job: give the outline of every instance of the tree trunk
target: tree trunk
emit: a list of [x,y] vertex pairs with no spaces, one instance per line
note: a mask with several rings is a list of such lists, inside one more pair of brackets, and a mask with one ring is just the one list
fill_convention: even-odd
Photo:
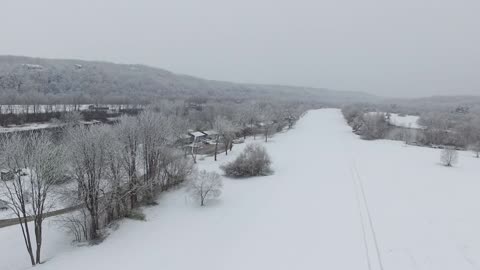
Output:
[[136,187],[137,180],[135,174],[133,173],[130,178],[130,181],[129,188],[131,192],[130,199],[130,207],[133,208],[136,206],[138,200],[137,196]]
[[91,212],[90,213],[91,218],[90,233],[90,240],[94,240],[98,238],[97,229],[98,231],[98,218],[96,213],[92,213],[95,212],[95,211]]
[[97,232],[99,228],[98,219],[98,197],[97,197],[93,194],[89,194],[89,201],[87,207],[87,209],[89,212],[91,220],[90,223],[90,240],[94,240],[98,238],[98,234]]
[[38,217],[36,221],[35,219],[35,227],[36,245],[36,264],[40,264],[41,262],[41,255],[42,237],[42,217]]
[[22,231],[24,238],[27,250],[27,253],[28,251],[32,266],[35,266],[35,262],[34,258],[33,251],[30,238],[30,234],[28,226],[27,216],[24,213],[23,218],[23,220],[21,220]]
[[138,199],[136,191],[136,186],[135,188],[133,184],[131,184],[130,187],[131,191],[130,200],[130,208],[132,208],[136,207]]
[[[28,251],[32,266],[34,266],[35,262],[33,254],[33,250],[31,241],[30,237],[30,233],[28,225],[28,221],[26,212],[25,201],[22,199],[20,202],[20,213],[21,211],[23,217],[18,216],[20,227],[21,225],[22,232],[27,250],[27,253]],[[20,176],[18,176],[18,180],[17,180],[20,184]]]

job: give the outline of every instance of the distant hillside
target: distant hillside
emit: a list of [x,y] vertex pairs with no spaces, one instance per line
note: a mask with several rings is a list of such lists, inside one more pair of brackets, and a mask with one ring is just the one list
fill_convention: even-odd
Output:
[[380,103],[383,109],[394,112],[400,112],[410,114],[421,114],[427,112],[451,112],[459,109],[468,111],[473,113],[480,114],[480,96],[433,96],[431,97],[405,99],[385,99]]
[[76,60],[59,60],[12,56],[0,56],[0,103],[21,103],[36,102],[40,103],[49,102],[65,102],[88,103],[95,102],[104,103],[147,102],[154,98],[193,98],[240,99],[258,99],[267,98],[292,99],[316,101],[336,105],[354,102],[364,102],[377,100],[374,96],[358,92],[349,92],[300,87],[244,84],[207,80],[185,75],[176,74],[162,69],[139,65],[129,65]]

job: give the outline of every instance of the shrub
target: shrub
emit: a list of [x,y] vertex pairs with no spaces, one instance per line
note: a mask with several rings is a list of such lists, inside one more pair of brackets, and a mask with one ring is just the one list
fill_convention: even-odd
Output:
[[135,220],[145,221],[146,219],[146,218],[145,214],[137,210],[131,210],[127,212],[126,217],[127,218]]
[[249,144],[241,154],[232,162],[225,165],[221,167],[227,176],[234,177],[240,177],[263,176],[268,175],[272,173],[270,166],[271,164],[271,160],[266,150],[263,146],[255,144]]
[[449,167],[453,166],[454,165],[458,162],[458,153],[455,149],[451,147],[446,147],[448,148],[443,149],[441,153],[441,161],[444,166]]
[[188,190],[193,198],[199,201],[201,206],[205,205],[206,200],[216,198],[220,196],[223,185],[221,176],[215,172],[208,172],[204,170],[194,172],[188,183]]
[[358,132],[363,139],[370,140],[383,139],[389,130],[389,126],[387,122],[383,113],[377,113],[373,112],[375,113],[371,113],[363,115],[361,119],[361,123]]

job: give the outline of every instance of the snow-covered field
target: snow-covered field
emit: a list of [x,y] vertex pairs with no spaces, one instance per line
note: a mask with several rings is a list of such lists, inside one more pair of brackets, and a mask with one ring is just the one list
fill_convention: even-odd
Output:
[[[77,110],[84,111],[89,110],[89,106],[96,104],[65,104],[43,105],[35,105],[37,107],[34,111],[34,105],[11,105],[0,104],[0,114],[19,114],[32,113],[36,110],[36,113],[57,112],[72,111]],[[106,104],[98,104],[98,106],[103,107],[107,107],[112,110],[118,110],[121,108],[127,108],[133,105]]]
[[[74,191],[77,184],[74,180],[70,181],[70,182],[59,185],[55,185],[51,187],[52,195],[55,194],[55,196],[48,196],[45,202],[44,208],[48,208],[48,212],[62,209],[73,206],[77,204],[75,195]],[[10,201],[9,198],[8,190],[5,184],[10,184],[9,182],[0,182],[0,200],[6,201]],[[14,211],[8,208],[9,209],[0,209],[0,220],[7,219],[16,218]],[[25,183],[29,183],[29,176],[23,176],[22,179]],[[32,211],[29,204],[26,212],[30,215]],[[30,189],[30,185],[26,185],[26,190]],[[12,188],[11,184],[10,188]]]
[[[418,124],[418,121],[420,117],[415,115],[401,115],[394,113],[390,113],[389,123],[394,126],[407,128],[416,129],[423,129],[424,127]],[[384,112],[368,112],[365,114],[370,115],[386,115],[386,113]]]
[[0,133],[10,132],[25,131],[31,130],[44,129],[48,128],[55,127],[55,125],[51,123],[30,123],[32,124],[28,124],[16,126],[11,126],[7,128],[0,126]]
[[415,129],[420,129],[424,128],[422,126],[418,124],[419,116],[411,115],[405,115],[391,114],[390,119],[390,124],[391,124],[395,126],[410,128]]
[[[459,166],[447,168],[438,164],[440,150],[407,146],[395,141],[363,141],[353,134],[338,110],[329,109],[309,112],[292,131],[277,135],[266,146],[273,159],[275,174],[267,177],[239,180],[225,179],[223,195],[216,201],[210,201],[207,207],[202,208],[190,200],[183,189],[164,194],[158,199],[159,205],[145,210],[148,220],[144,222],[127,220],[100,245],[87,247],[72,247],[69,243],[70,239],[50,222],[46,230],[44,254],[48,261],[35,269],[43,270],[128,269],[223,269],[368,269],[362,223],[365,227],[365,238],[372,269],[379,269],[372,233],[372,224],[377,239],[380,258],[386,270],[424,269],[447,270],[480,269],[480,204],[478,172],[480,161],[467,152],[461,153]],[[0,269],[28,269],[28,262],[18,227],[0,228]],[[199,167],[217,171],[219,165],[233,158],[245,145],[236,145],[228,157],[222,156],[217,164],[210,157],[200,161]],[[361,184],[364,188],[366,202],[361,195]],[[372,217],[370,224],[367,209]]]

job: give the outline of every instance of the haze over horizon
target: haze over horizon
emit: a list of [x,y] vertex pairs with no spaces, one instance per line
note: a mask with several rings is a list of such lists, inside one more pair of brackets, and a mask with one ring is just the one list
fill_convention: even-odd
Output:
[[0,18],[0,28],[4,38],[0,44],[0,55],[22,55],[34,57],[61,58],[106,61],[129,64],[143,64],[208,79],[237,82],[305,86],[341,90],[360,91],[382,96],[399,97],[413,97],[439,95],[480,95],[480,79],[477,73],[480,68],[480,19],[477,15],[480,5],[478,1],[463,0],[413,1],[392,2],[369,0],[360,2],[352,0],[300,1],[247,0],[240,2],[214,0],[200,1],[155,1],[143,0],[132,2],[124,0],[84,1],[70,2],[58,0],[38,2],[7,1],[2,5],[5,11]]

